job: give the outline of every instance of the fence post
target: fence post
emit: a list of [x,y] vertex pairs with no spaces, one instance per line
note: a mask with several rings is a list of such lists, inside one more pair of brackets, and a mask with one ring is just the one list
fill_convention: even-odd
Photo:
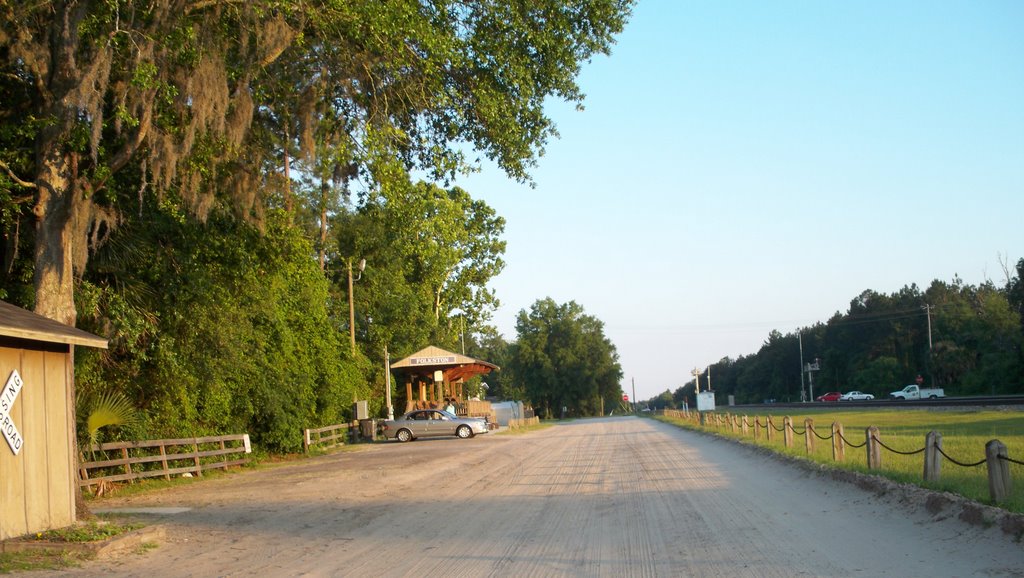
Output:
[[939,481],[941,473],[941,461],[942,437],[939,432],[932,430],[926,436],[924,458],[924,468],[923,477],[925,481]]
[[813,419],[809,418],[804,419],[805,433],[805,449],[807,454],[810,455],[814,453]]
[[832,422],[832,434],[833,456],[834,461],[842,462],[845,458],[845,452],[844,429],[841,423],[837,422]]
[[162,470],[164,473],[164,479],[169,482],[171,478],[168,471],[169,469],[167,458],[166,449],[165,445],[161,444],[159,447],[161,459]]
[[1011,481],[1009,467],[1009,462],[1004,459],[1009,457],[1006,446],[998,440],[991,440],[986,445],[986,456],[988,472],[990,495],[993,502],[998,503],[1002,502],[1009,496],[1011,489]]
[[867,465],[868,469],[881,469],[881,448],[877,441],[879,438],[879,429],[875,426],[871,426],[865,429],[867,453]]
[[743,436],[746,437],[749,435],[749,428],[748,415],[743,415],[741,425]]
[[[129,453],[127,448],[122,448],[121,453],[122,453],[122,457],[126,462],[124,466],[126,475],[127,473],[130,477],[133,474],[131,466],[131,462],[129,460]],[[135,479],[133,478],[129,480],[129,483],[134,483]]]
[[766,419],[766,441],[771,443],[773,426],[771,417],[769,414]]
[[304,453],[308,454],[311,443],[310,431],[309,428],[304,428]]
[[731,430],[733,434],[737,434],[737,417],[734,413],[731,416]]
[[199,454],[199,447],[198,438],[193,438],[193,455],[195,468],[197,476],[202,477],[202,469]]
[[754,427],[754,438],[757,442],[760,438],[761,430],[759,420],[759,416],[755,416]]
[[793,440],[793,436],[792,417],[786,416],[783,421],[784,437],[784,444],[786,448],[792,447]]

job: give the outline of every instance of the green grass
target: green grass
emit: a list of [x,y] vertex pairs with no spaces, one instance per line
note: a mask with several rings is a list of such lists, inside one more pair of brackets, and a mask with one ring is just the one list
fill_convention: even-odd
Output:
[[67,552],[59,550],[33,550],[21,552],[0,553],[0,574],[36,570],[53,570],[70,568],[78,566],[81,561],[89,559],[90,555],[83,552]]
[[37,533],[28,537],[39,541],[56,542],[90,542],[104,540],[143,527],[144,524],[132,522],[118,522],[105,519],[97,519],[79,523],[65,528],[60,528]]
[[[940,481],[927,483],[923,481],[923,453],[900,455],[883,448],[881,470],[867,469],[866,448],[846,446],[844,462],[834,462],[831,442],[814,437],[814,452],[808,456],[805,446],[804,419],[812,418],[816,434],[825,437],[831,436],[831,423],[838,422],[843,426],[845,439],[851,444],[862,445],[866,439],[866,428],[873,426],[879,428],[879,439],[886,445],[901,452],[912,452],[925,447],[925,437],[932,429],[942,434],[942,450],[950,457],[962,463],[972,464],[985,459],[985,446],[990,440],[997,439],[1007,446],[1009,458],[1024,462],[1024,411],[973,411],[900,408],[875,410],[828,408],[798,408],[787,412],[762,410],[735,412],[737,416],[747,415],[751,425],[756,417],[771,415],[774,426],[771,442],[765,440],[764,429],[759,440],[755,441],[752,432],[745,438],[739,430],[735,435],[727,425],[716,432],[727,437],[740,438],[788,455],[854,471],[881,475],[902,482],[912,483],[932,489],[952,492],[991,505],[988,486],[987,466],[962,467],[942,458]],[[1011,511],[1024,513],[1024,466],[1009,463],[1013,489],[1010,498],[998,506]],[[782,432],[777,431],[786,416],[792,418],[794,431],[793,446],[786,449]],[[662,420],[690,427],[692,423],[659,416]],[[716,431],[710,422],[704,429]]]
[[548,421],[543,421],[535,425],[524,426],[512,429],[511,428],[495,433],[495,435],[520,435],[535,431],[547,429],[555,425],[554,420],[550,420]]
[[80,562],[93,558],[93,552],[62,549],[59,544],[84,543],[102,541],[145,526],[140,523],[120,520],[115,517],[104,516],[97,519],[78,523],[69,527],[54,529],[23,536],[18,540],[53,543],[54,549],[37,549],[0,554],[0,575],[20,571],[51,569],[63,569],[78,566]]

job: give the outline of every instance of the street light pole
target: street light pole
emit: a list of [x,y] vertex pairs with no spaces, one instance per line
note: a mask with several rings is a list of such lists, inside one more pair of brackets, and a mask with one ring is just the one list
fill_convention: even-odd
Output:
[[[356,347],[355,342],[354,300],[354,283],[351,258],[347,262],[348,285],[348,290],[350,322],[350,342],[352,355],[355,356]],[[365,268],[366,264],[366,260],[362,258],[358,264],[358,276],[355,280],[361,279],[361,275]]]

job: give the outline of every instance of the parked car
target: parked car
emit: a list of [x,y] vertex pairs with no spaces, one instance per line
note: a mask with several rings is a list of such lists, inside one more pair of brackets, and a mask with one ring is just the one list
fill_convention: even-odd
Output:
[[817,397],[815,401],[822,402],[832,402],[839,401],[842,396],[841,392],[829,392],[824,394]]
[[874,396],[870,394],[865,393],[858,391],[850,391],[840,397],[840,401],[860,401],[873,400]]
[[394,420],[388,420],[383,423],[382,430],[386,438],[406,442],[420,437],[437,436],[456,436],[463,439],[470,438],[477,434],[486,433],[490,430],[486,420],[481,418],[462,418],[443,410],[425,409],[412,411]]

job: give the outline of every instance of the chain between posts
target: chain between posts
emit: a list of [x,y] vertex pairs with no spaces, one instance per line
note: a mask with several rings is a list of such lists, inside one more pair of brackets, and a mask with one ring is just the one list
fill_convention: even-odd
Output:
[[[974,467],[979,466],[987,462],[987,458],[971,464],[961,462],[953,458],[944,452],[941,447],[936,447],[936,450],[944,457],[951,462],[957,465],[964,467]],[[1002,459],[1008,459],[1007,457]]]
[[882,447],[894,453],[902,455],[913,455],[923,453],[927,448],[921,448],[917,450],[911,451],[901,451],[890,447],[876,437],[872,436],[872,440],[877,443]]
[[844,435],[839,435],[839,438],[847,445],[854,449],[863,447],[867,445],[867,441],[859,444],[855,444],[846,439]]
[[[1000,456],[998,456],[1000,460],[1024,466],[1024,462],[1013,459],[1006,456],[998,455]],[[978,463],[984,463],[985,459],[983,461]]]
[[831,434],[827,437],[819,435],[816,430],[812,428],[812,433],[819,439],[824,441],[831,440],[834,436],[835,438],[835,434]]

